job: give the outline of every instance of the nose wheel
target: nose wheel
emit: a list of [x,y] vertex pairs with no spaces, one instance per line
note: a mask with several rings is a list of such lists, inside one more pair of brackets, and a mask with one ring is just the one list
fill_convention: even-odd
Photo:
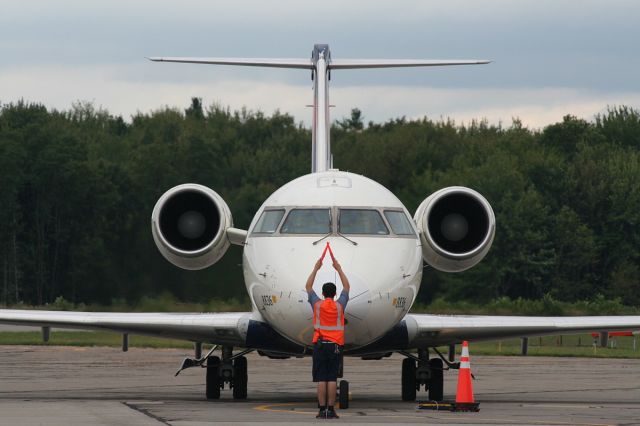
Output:
[[340,409],[345,409],[349,408],[349,382],[346,380],[341,380],[338,385],[338,398]]

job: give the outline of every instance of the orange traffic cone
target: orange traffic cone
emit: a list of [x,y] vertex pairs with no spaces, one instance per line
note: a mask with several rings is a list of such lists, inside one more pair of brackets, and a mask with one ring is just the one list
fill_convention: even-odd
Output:
[[460,360],[460,364],[456,397],[456,407],[458,410],[471,411],[478,411],[478,404],[475,403],[471,379],[472,379],[470,367],[468,343],[467,341],[463,341],[462,346],[462,352]]
[[479,412],[479,403],[475,402],[471,381],[472,377],[470,367],[468,342],[463,340],[462,352],[460,362],[456,398],[455,402],[445,401],[433,401],[423,402],[418,404],[418,409],[426,409],[439,411],[442,410],[452,411]]

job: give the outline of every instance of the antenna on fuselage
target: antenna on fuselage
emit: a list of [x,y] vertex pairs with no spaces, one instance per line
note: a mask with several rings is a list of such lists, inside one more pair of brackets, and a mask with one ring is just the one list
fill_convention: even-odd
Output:
[[347,69],[436,66],[468,65],[485,64],[492,62],[487,60],[358,60],[332,60],[328,44],[316,44],[313,49],[311,59],[278,59],[256,58],[202,58],[180,57],[152,57],[147,59],[158,62],[167,62],[230,65],[305,69],[312,71],[312,78],[314,82],[314,96],[312,124],[312,157],[311,172],[315,173],[327,171],[332,167],[333,160],[330,147],[330,128],[328,84],[332,70]]

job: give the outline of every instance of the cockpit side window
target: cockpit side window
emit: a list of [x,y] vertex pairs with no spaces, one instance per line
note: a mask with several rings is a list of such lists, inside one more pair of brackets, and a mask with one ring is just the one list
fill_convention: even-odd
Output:
[[384,222],[380,214],[377,210],[354,209],[339,209],[339,232],[343,234],[355,234],[378,235],[388,235],[389,231]]
[[273,234],[276,230],[282,219],[284,215],[285,211],[284,209],[279,209],[275,210],[265,210],[260,217],[255,227],[253,232],[256,233]]
[[292,209],[287,216],[280,230],[280,234],[326,234],[331,232],[331,213],[329,208],[314,208],[312,209]]
[[385,210],[384,214],[394,233],[398,235],[416,235],[406,215],[403,211]]

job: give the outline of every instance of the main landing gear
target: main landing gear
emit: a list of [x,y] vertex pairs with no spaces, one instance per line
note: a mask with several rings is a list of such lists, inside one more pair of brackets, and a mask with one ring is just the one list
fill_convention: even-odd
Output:
[[210,356],[207,358],[206,373],[206,395],[207,399],[219,399],[221,390],[227,385],[232,391],[234,399],[247,399],[248,374],[247,369],[247,360],[245,355],[253,350],[247,349],[233,356],[233,348],[225,345],[222,349],[222,359],[217,356]]
[[212,355],[214,351],[219,346],[214,346],[207,355],[193,359],[189,358],[185,358],[181,367],[176,376],[184,369],[198,366],[206,368],[206,399],[220,399],[221,391],[226,385],[230,389],[232,389],[233,399],[246,399],[247,395],[248,375],[246,354],[254,350],[252,349],[246,349],[234,355],[232,346],[222,346],[222,357]]
[[[435,401],[443,401],[443,373],[445,369],[458,368],[459,364],[446,361],[436,349],[439,358],[429,359],[429,352],[427,348],[422,348],[418,350],[418,356],[403,351],[399,353],[407,357],[402,361],[402,375],[401,386],[402,400],[407,401],[414,401],[420,388],[424,385],[424,390],[428,392],[429,399]],[[444,362],[448,364],[444,368]]]

